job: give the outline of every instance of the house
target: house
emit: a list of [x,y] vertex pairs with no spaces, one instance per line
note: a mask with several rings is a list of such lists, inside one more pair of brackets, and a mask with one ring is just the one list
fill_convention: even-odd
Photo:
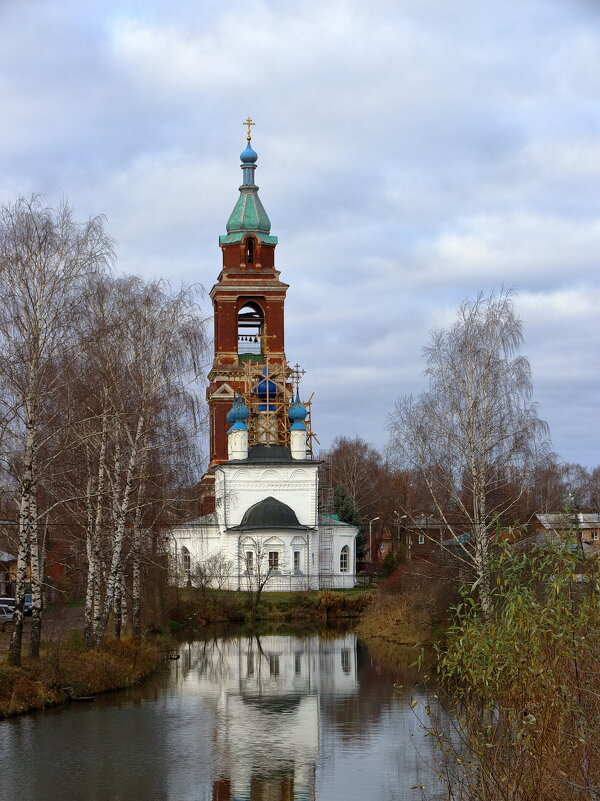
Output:
[[383,526],[381,535],[378,539],[379,561],[383,560],[389,553],[393,553],[397,558],[403,558],[409,561],[414,558],[427,558],[440,551],[441,542],[447,535],[447,529],[444,523],[432,515],[422,514],[415,514],[414,516],[406,515],[397,517],[394,523]]
[[600,553],[600,513],[579,513],[540,514],[536,515],[535,531],[534,536],[545,535],[554,540],[562,540],[571,539],[580,544],[587,554]]

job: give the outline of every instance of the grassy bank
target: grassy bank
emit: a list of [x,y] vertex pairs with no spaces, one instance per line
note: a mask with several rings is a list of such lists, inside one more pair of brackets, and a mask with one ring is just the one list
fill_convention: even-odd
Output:
[[443,637],[448,624],[448,609],[456,599],[456,585],[445,566],[431,561],[401,563],[388,578],[382,579],[356,629],[363,638],[396,646],[413,647],[431,643]]
[[47,647],[38,661],[25,661],[21,668],[10,667],[5,663],[0,663],[0,718],[7,717],[41,709],[65,702],[71,697],[91,696],[109,691],[130,687],[140,683],[162,664],[164,658],[157,643],[129,640],[109,640],[99,649],[85,652],[80,637],[74,634]]
[[435,624],[429,611],[419,607],[412,597],[403,595],[378,593],[373,597],[372,602],[361,618],[355,630],[362,637],[368,640],[374,640],[394,646],[419,646],[424,643],[431,641]]
[[215,624],[257,622],[279,623],[325,625],[348,619],[356,618],[363,614],[370,602],[371,592],[362,588],[348,590],[264,593],[256,609],[252,611],[247,597],[244,593],[221,591],[201,591],[193,589],[179,590],[173,598],[169,612],[171,630],[194,632]]

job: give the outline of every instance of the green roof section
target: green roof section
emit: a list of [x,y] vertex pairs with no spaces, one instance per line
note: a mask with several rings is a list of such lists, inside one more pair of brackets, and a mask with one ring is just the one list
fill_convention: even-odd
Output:
[[278,241],[277,237],[270,235],[271,222],[258,195],[258,187],[254,186],[243,185],[240,189],[240,196],[230,216],[226,226],[227,234],[219,237],[220,244],[228,244],[241,241],[249,233],[254,234],[262,243],[276,245]]
[[262,244],[276,245],[278,241],[277,237],[270,235],[271,223],[258,195],[258,187],[253,180],[258,156],[251,146],[250,126],[251,122],[248,117],[248,131],[246,149],[240,154],[243,182],[240,188],[240,196],[230,216],[226,226],[227,234],[219,236],[220,245],[240,242],[250,233],[257,237]]

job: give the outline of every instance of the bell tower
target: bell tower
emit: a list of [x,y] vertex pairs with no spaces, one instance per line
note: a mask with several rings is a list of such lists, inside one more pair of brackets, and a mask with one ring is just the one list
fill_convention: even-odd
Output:
[[[245,123],[247,127],[246,147],[241,154],[242,183],[239,189],[240,195],[226,225],[226,233],[219,238],[222,255],[222,269],[210,293],[214,312],[214,359],[208,376],[209,384],[207,391],[210,426],[210,467],[228,460],[227,432],[229,427],[226,417],[237,394],[247,392],[250,370],[262,367],[266,378],[278,370],[285,377],[286,365],[284,346],[284,304],[288,285],[279,280],[280,273],[275,267],[275,249],[278,238],[270,234],[270,221],[260,199],[255,181],[257,154],[251,146],[251,126],[255,124],[248,118]],[[262,381],[269,387],[272,381]],[[271,406],[267,397],[267,410]]]

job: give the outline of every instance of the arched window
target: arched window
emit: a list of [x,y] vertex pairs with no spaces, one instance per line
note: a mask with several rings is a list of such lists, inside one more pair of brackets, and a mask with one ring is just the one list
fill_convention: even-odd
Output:
[[189,579],[191,571],[191,558],[189,550],[184,546],[182,546],[180,551],[181,559],[181,568],[185,579]]
[[255,250],[254,240],[252,237],[248,237],[246,241],[246,264],[254,264],[254,248]]
[[340,556],[340,572],[344,573],[349,572],[350,550],[348,545],[346,545],[341,549]]
[[262,354],[262,342],[261,338],[264,321],[264,314],[257,302],[249,301],[242,307],[238,313],[238,354]]

